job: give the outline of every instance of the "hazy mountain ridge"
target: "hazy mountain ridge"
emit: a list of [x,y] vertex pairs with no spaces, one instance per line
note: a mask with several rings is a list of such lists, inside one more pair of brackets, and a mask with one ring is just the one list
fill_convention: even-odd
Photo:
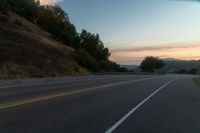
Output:
[[165,65],[161,70],[163,72],[170,72],[181,71],[179,70],[183,69],[187,70],[196,69],[198,74],[200,74],[200,60],[186,60],[170,59],[164,59]]
[[121,67],[126,68],[128,70],[134,70],[138,68],[140,66],[136,65],[121,65]]
[[[159,70],[160,72],[175,73],[179,71],[184,70],[188,71],[192,69],[196,69],[197,70],[197,74],[200,74],[200,60],[183,60],[171,58],[168,58],[164,59],[165,66],[160,70]],[[120,65],[123,67],[129,70],[132,70],[139,71],[139,65]]]

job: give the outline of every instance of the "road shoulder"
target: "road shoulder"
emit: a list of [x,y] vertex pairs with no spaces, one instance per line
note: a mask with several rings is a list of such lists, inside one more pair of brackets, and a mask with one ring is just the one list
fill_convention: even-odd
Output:
[[194,82],[198,84],[200,87],[200,76],[193,78]]

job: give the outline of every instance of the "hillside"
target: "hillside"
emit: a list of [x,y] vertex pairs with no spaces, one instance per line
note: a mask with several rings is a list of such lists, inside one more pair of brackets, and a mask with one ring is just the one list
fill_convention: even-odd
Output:
[[175,72],[183,70],[183,69],[187,71],[192,69],[196,69],[198,71],[195,73],[200,74],[200,60],[189,60],[191,61],[184,60],[168,59],[166,59],[164,60],[165,64],[164,68],[161,69],[162,72],[173,72],[171,73]]
[[83,75],[89,73],[85,69],[79,66],[72,56],[74,49],[67,46],[57,41],[48,33],[42,30],[42,29],[23,18],[19,16],[14,13],[9,13],[9,15],[7,16],[0,15],[0,64],[1,62],[0,69],[0,79],[16,78],[37,77],[61,76],[70,75]]
[[1,34],[3,34],[0,39],[1,43],[1,65],[0,69],[1,78],[11,78],[38,77],[72,75],[80,75],[88,73],[87,71],[96,73],[97,72],[114,72],[123,70],[118,64],[110,60],[109,58],[111,54],[108,48],[105,46],[98,33],[92,33],[83,28],[80,33],[76,30],[76,26],[70,21],[68,13],[58,5],[41,5],[39,0],[0,0],[0,26]]
[[[160,68],[159,72],[168,73],[188,73],[186,72],[190,73],[194,68],[196,70],[195,74],[200,74],[200,60],[183,60],[173,59],[169,58],[171,59],[164,59],[165,66],[161,69]],[[126,68],[128,70],[135,70],[133,71],[138,72],[140,71],[139,66],[140,65],[122,65],[122,67]]]

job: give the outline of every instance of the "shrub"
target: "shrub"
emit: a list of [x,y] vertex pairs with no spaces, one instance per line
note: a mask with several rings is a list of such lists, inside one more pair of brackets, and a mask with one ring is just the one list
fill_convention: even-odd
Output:
[[22,24],[19,20],[15,20],[15,22],[14,23],[19,26],[22,26]]
[[8,1],[9,0],[0,0],[0,14],[3,13],[4,14],[9,10]]
[[164,67],[165,64],[164,64],[163,60],[159,59],[158,57],[148,56],[146,57],[145,58],[140,65],[140,69],[144,72],[154,72],[154,71],[159,69],[163,67]]
[[76,60],[79,64],[80,65],[88,69],[93,72],[95,72],[99,71],[99,68],[97,63],[95,59],[90,56],[84,49],[79,49],[74,52],[74,56]]

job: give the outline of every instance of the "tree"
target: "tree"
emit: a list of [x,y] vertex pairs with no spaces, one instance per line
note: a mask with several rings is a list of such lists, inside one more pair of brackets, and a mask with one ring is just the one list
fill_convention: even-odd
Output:
[[[119,67],[118,65],[114,63],[109,60],[110,53],[108,48],[104,47],[104,45],[100,38],[101,37],[97,34],[93,34],[83,29],[82,32],[77,35],[76,40],[75,47],[77,50],[82,49],[86,51],[89,55],[90,56],[95,60],[96,64],[98,67],[99,69],[97,70],[102,72],[102,71],[106,72],[115,71],[119,69]],[[88,64],[87,66],[92,66],[92,64],[88,65],[90,64],[87,63],[92,63],[91,61],[86,63]],[[82,64],[87,64],[85,63],[80,63]],[[85,59],[80,58],[83,60]],[[83,65],[85,66],[87,65]]]
[[163,67],[164,67],[165,64],[164,64],[163,60],[159,59],[158,57],[149,56],[145,57],[145,58],[140,65],[140,67],[141,71],[146,72],[155,72],[155,70],[157,70]]
[[70,23],[68,16],[68,15],[60,6],[56,5],[54,6],[51,5],[47,6],[43,6],[39,7],[35,15],[35,19],[36,19],[38,25],[44,29],[44,30],[49,32],[50,33],[59,40],[72,47],[74,47],[75,41],[77,34],[76,30],[74,25]]
[[94,58],[101,61],[102,60],[108,60],[108,59],[110,55],[108,48],[105,48],[103,43],[100,39],[99,35],[97,34],[93,34],[89,32],[85,31],[87,30],[82,30],[82,31],[79,36],[78,38],[79,42],[79,45],[78,43],[77,48],[82,48],[84,49]]
[[9,6],[7,0],[0,0],[0,13],[6,13],[6,12],[9,8]]
[[37,7],[39,6],[38,3],[39,5],[39,0],[7,0],[12,10],[18,14],[26,18],[31,21],[33,21],[33,17],[36,11],[37,11]]
[[2,14],[5,9],[7,12],[6,8],[8,5],[8,10],[10,10],[15,13],[25,18],[41,27],[44,30],[50,33],[56,40],[60,41],[64,44],[76,49],[75,50],[74,57],[79,64],[84,67],[93,72],[112,71],[127,71],[124,69],[119,67],[121,66],[117,64],[116,63],[109,60],[110,54],[109,49],[105,47],[103,42],[98,34],[94,34],[84,30],[83,29],[81,33],[77,33],[75,26],[71,23],[68,17],[68,15],[60,6],[56,5],[51,5],[41,6],[39,0],[0,0],[0,15]]
[[95,72],[99,71],[99,67],[95,59],[88,54],[88,52],[87,52],[83,49],[79,49],[74,52],[74,56],[76,60],[79,64],[80,65],[84,67],[93,72]]
[[197,69],[193,68],[189,70],[188,69],[188,74],[196,74],[197,73]]

